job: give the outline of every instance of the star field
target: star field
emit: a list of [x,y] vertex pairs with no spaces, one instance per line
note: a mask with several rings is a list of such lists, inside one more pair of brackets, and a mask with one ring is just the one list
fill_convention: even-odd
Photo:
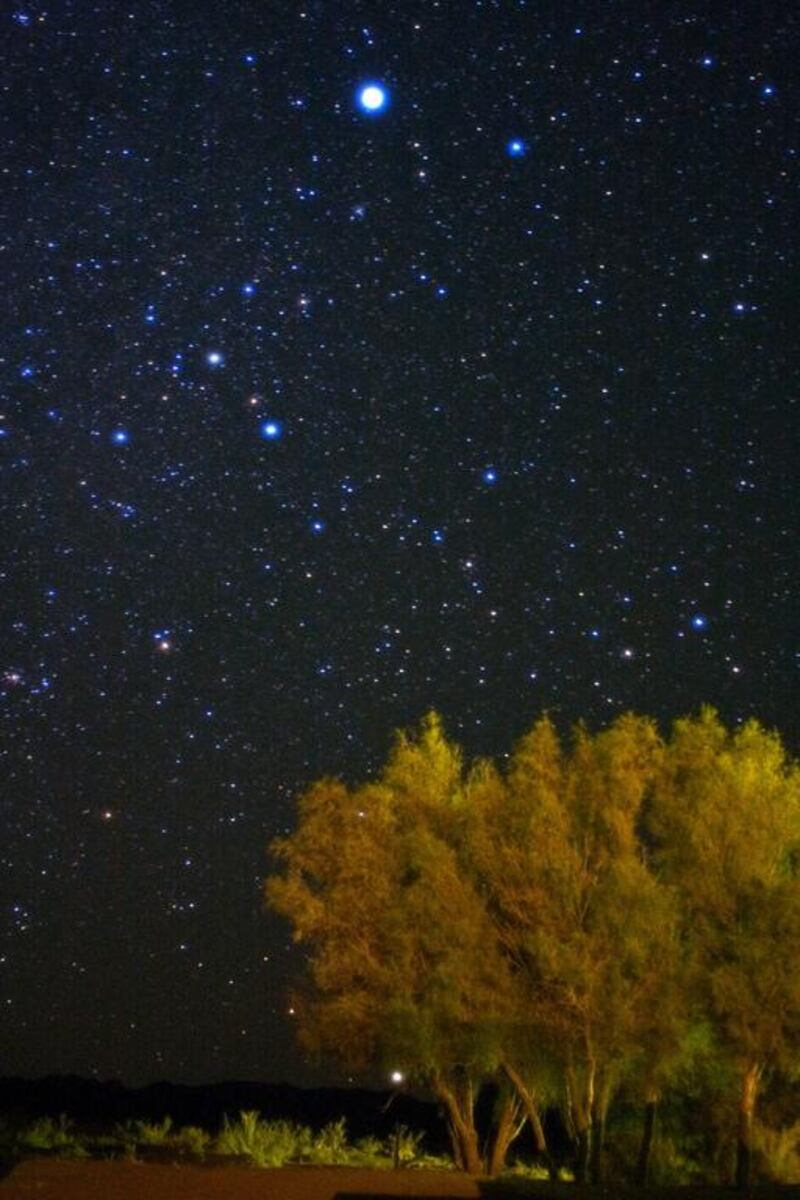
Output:
[[392,730],[435,706],[469,753],[502,754],[545,707],[564,728],[580,717],[599,725],[629,707],[667,719],[709,701],[730,721],[755,714],[798,748],[797,378],[798,16],[790,3],[750,7],[641,3],[538,5],[510,0],[417,3],[201,4],[59,0],[4,10],[2,91],[4,331],[0,348],[0,752],[3,774],[0,993],[9,1038],[2,1071],[32,1076],[60,1070],[139,1081],[317,1077],[294,1048],[284,992],[299,959],[259,896],[268,839],[291,827],[295,793],[322,772],[360,779],[384,758]]

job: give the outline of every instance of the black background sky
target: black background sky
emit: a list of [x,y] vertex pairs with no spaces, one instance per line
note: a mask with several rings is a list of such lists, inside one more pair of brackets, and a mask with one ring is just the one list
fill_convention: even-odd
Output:
[[[581,716],[598,726],[629,706],[665,720],[709,701],[731,722],[755,713],[798,746],[797,354],[798,12],[794,3],[347,2],[59,1],[2,6],[2,231],[0,685],[2,752],[2,1074],[74,1071],[124,1079],[318,1078],[294,1050],[284,993],[299,956],[259,899],[269,838],[292,827],[292,795],[321,772],[360,779],[384,758],[392,731],[435,705],[469,753],[502,754],[546,706],[564,728]],[[388,107],[368,116],[355,99],[368,80],[387,88]]]

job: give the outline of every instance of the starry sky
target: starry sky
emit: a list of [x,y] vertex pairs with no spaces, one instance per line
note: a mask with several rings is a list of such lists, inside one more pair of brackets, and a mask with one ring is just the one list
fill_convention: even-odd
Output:
[[284,929],[260,904],[268,840],[292,827],[294,795],[322,772],[361,780],[384,759],[393,732],[435,706],[469,754],[502,755],[545,707],[565,729],[581,716],[597,727],[629,707],[667,720],[709,701],[731,722],[756,714],[798,749],[797,365],[798,13],[795,4],[528,0],[250,0],[45,0],[3,6],[0,411],[0,742],[3,826],[0,880],[1,1073],[73,1072],[126,1080],[321,1079],[294,1048],[285,992],[300,963]]

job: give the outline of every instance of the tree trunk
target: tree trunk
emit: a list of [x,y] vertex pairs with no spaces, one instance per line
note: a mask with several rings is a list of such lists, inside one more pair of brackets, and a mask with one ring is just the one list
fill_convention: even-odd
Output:
[[743,1075],[739,1107],[736,1172],[736,1187],[740,1190],[749,1189],[752,1160],[752,1142],[753,1120],[761,1068],[756,1064],[750,1064]]
[[544,1162],[551,1179],[557,1179],[558,1173],[556,1165],[550,1154],[534,1091],[527,1086],[522,1076],[510,1062],[504,1060],[502,1068],[518,1094],[532,1131],[535,1155]]
[[589,1174],[591,1183],[597,1185],[603,1182],[603,1165],[602,1157],[604,1148],[606,1121],[611,1095],[611,1086],[608,1079],[603,1079],[600,1087],[595,1092],[592,1108],[592,1126],[589,1167]]
[[589,1164],[592,1153],[592,1133],[591,1124],[587,1123],[586,1125],[576,1130],[575,1181],[580,1184],[588,1183],[589,1173]]
[[644,1187],[647,1183],[651,1150],[654,1138],[656,1114],[658,1099],[658,1094],[654,1090],[648,1092],[645,1098],[643,1127],[635,1175],[635,1181],[638,1186]]
[[462,1169],[471,1176],[479,1176],[483,1174],[483,1162],[480,1154],[477,1131],[474,1126],[462,1126],[458,1131],[462,1164]]
[[451,1120],[448,1117],[447,1124],[447,1128],[451,1146],[451,1151],[455,1167],[459,1170],[465,1170],[465,1166],[463,1161],[460,1142],[455,1128]]
[[501,1099],[488,1156],[488,1174],[493,1177],[501,1173],[505,1165],[508,1149],[521,1132],[527,1119],[524,1115],[520,1121],[522,1106],[518,1097],[513,1093],[505,1096]]
[[567,1079],[571,1111],[571,1122],[574,1129],[575,1145],[575,1178],[577,1183],[584,1184],[589,1180],[589,1166],[592,1156],[592,1142],[593,1138],[592,1117],[594,1106],[594,1067],[591,1062],[588,1066],[583,1088],[576,1087],[575,1072],[569,1069]]
[[602,1155],[605,1130],[605,1118],[604,1114],[599,1113],[593,1116],[589,1152],[588,1172],[590,1184],[597,1185],[602,1182]]
[[483,1174],[483,1164],[480,1153],[477,1129],[474,1122],[474,1095],[471,1081],[465,1080],[461,1086],[451,1086],[440,1079],[433,1083],[433,1091],[446,1107],[448,1116],[448,1127],[456,1165],[470,1175],[477,1176]]

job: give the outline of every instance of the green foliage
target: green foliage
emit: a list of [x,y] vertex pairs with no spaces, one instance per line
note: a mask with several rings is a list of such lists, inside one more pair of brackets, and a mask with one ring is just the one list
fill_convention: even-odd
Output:
[[[540,1164],[532,1164],[516,1158],[505,1170],[502,1177],[504,1179],[532,1181],[539,1183],[545,1183],[549,1181],[550,1177],[548,1170]],[[564,1174],[563,1181],[569,1181],[572,1177]]]
[[168,1115],[159,1123],[136,1120],[130,1122],[129,1132],[135,1142],[143,1145],[156,1146],[164,1146],[174,1139],[172,1118]]
[[185,1126],[176,1131],[173,1140],[173,1144],[184,1149],[197,1158],[203,1158],[209,1147],[211,1140],[211,1135],[204,1129],[194,1126]]
[[352,1155],[352,1151],[347,1142],[346,1123],[344,1117],[325,1126],[313,1139],[308,1156],[308,1161],[316,1163],[335,1164],[343,1164],[349,1161]]
[[759,1122],[756,1123],[754,1140],[757,1157],[757,1174],[766,1182],[795,1185],[800,1184],[800,1121],[795,1121],[790,1125],[779,1128],[771,1128]]
[[387,1148],[391,1150],[391,1156],[394,1163],[399,1166],[408,1166],[419,1160],[422,1156],[421,1145],[423,1138],[421,1133],[409,1130],[405,1125],[398,1125],[387,1140]]
[[452,1169],[452,1160],[441,1156],[427,1154],[422,1147],[423,1135],[400,1124],[389,1136],[382,1140],[374,1137],[367,1137],[360,1139],[348,1149],[345,1161],[350,1165],[386,1169],[392,1168],[409,1169],[423,1168],[441,1170]]
[[247,1157],[254,1165],[262,1167],[278,1167],[293,1161],[309,1160],[313,1147],[313,1140],[308,1130],[287,1121],[263,1121],[257,1111],[241,1111],[236,1121],[232,1122],[226,1117],[222,1129],[213,1143],[213,1151],[217,1154]]
[[134,1156],[137,1140],[135,1126],[137,1123],[132,1120],[129,1120],[123,1123],[117,1123],[114,1128],[112,1136],[115,1144],[120,1146],[125,1154],[129,1156]]
[[395,1165],[408,1168],[421,1166],[442,1169],[451,1165],[448,1160],[424,1154],[421,1149],[422,1135],[400,1126],[387,1138],[366,1137],[353,1144],[348,1141],[345,1118],[341,1118],[314,1134],[309,1128],[283,1120],[264,1121],[258,1111],[241,1111],[234,1122],[225,1117],[222,1130],[214,1137],[204,1129],[195,1126],[175,1127],[169,1117],[158,1123],[130,1120],[116,1126],[112,1134],[86,1137],[78,1133],[71,1122],[63,1115],[56,1121],[49,1117],[37,1120],[18,1133],[6,1126],[0,1127],[0,1148],[7,1159],[18,1153],[37,1151],[67,1157],[103,1156],[121,1148],[128,1157],[135,1158],[137,1147],[151,1146],[174,1150],[176,1158],[186,1153],[202,1159],[207,1153],[246,1158],[259,1167],[278,1167],[292,1163],[359,1166],[388,1169]]
[[374,1137],[363,1138],[354,1144],[348,1143],[345,1118],[330,1123],[314,1135],[308,1128],[283,1121],[263,1121],[257,1112],[242,1112],[235,1122],[226,1121],[212,1148],[217,1153],[247,1157],[254,1165],[276,1167],[291,1163],[306,1163],[320,1165],[344,1165],[389,1168],[395,1164],[395,1155],[399,1167],[423,1166],[441,1169],[450,1165],[449,1161],[423,1154],[421,1149],[422,1135],[401,1126],[384,1141]]
[[121,1146],[124,1153],[134,1158],[138,1147],[157,1147],[174,1150],[176,1154],[187,1153],[201,1159],[208,1149],[212,1136],[202,1128],[191,1126],[176,1128],[168,1114],[159,1122],[149,1122],[142,1120],[131,1119],[116,1126],[112,1137],[95,1139],[93,1144],[96,1149],[108,1149]]
[[[653,1147],[649,1165],[648,1183],[657,1187],[680,1187],[708,1182],[713,1173],[709,1161],[703,1159],[703,1148],[700,1139],[693,1135],[691,1129],[673,1125],[667,1129],[661,1129]],[[609,1177],[634,1184],[633,1168],[636,1163],[640,1137],[640,1132],[632,1123],[619,1127],[614,1127],[607,1135],[604,1146]]]
[[351,1161],[353,1165],[376,1168],[390,1166],[390,1159],[387,1149],[386,1144],[376,1137],[368,1136],[358,1140],[351,1149]]
[[[169,1117],[156,1124],[132,1119],[115,1126],[113,1133],[88,1137],[78,1132],[67,1117],[39,1119],[21,1130],[15,1130],[6,1124],[0,1127],[0,1150],[5,1158],[20,1153],[35,1151],[66,1157],[106,1156],[116,1150],[134,1158],[138,1147],[148,1146],[174,1150],[176,1157],[187,1153],[202,1159],[208,1152],[248,1158],[254,1165],[276,1167],[289,1163],[344,1164],[387,1168],[392,1166],[393,1139],[365,1138],[354,1144],[347,1142],[345,1118],[331,1123],[315,1134],[309,1128],[281,1120],[264,1121],[258,1112],[240,1112],[235,1122],[225,1119],[222,1130],[215,1136],[196,1126],[175,1127]],[[400,1165],[443,1165],[441,1161],[420,1154],[421,1136],[401,1127],[399,1143]]]
[[708,1183],[711,1175],[710,1164],[697,1156],[697,1148],[689,1130],[684,1132],[682,1138],[671,1134],[665,1134],[658,1138],[653,1150],[650,1168],[650,1181],[657,1186],[684,1186]]
[[58,1120],[48,1117],[40,1118],[24,1129],[19,1138],[19,1144],[25,1150],[54,1152],[63,1157],[80,1158],[88,1157],[84,1141],[77,1133],[72,1122],[62,1113]]

